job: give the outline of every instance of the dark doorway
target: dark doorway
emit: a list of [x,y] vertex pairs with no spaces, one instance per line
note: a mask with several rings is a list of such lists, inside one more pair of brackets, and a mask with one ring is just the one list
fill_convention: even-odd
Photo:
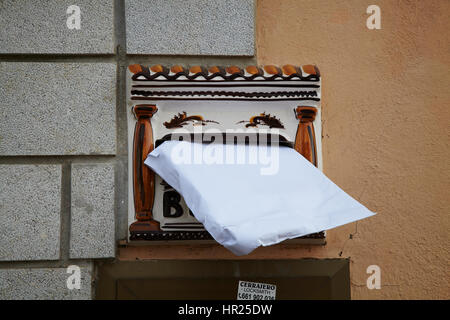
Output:
[[276,299],[350,299],[349,261],[345,259],[303,259],[299,260],[163,260],[136,262],[124,262],[106,263],[99,265],[96,292],[96,299],[236,299],[239,280],[258,282],[276,285]]

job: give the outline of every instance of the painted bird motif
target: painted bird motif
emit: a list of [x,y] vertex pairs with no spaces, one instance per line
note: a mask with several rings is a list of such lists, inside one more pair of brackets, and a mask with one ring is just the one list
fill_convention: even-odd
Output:
[[277,128],[284,129],[284,126],[279,119],[274,116],[273,116],[264,112],[260,114],[261,115],[251,117],[249,121],[244,120],[237,122],[237,124],[244,123],[248,123],[244,126],[247,128],[252,127],[258,127],[258,125],[265,125],[270,127],[268,128]]
[[176,128],[181,128],[189,123],[191,123],[194,125],[200,125],[204,126],[208,123],[214,123],[218,124],[219,122],[211,120],[205,120],[202,116],[198,115],[194,115],[188,116],[186,112],[184,110],[182,113],[178,113],[178,115],[175,115],[168,123],[167,121],[163,123],[164,126],[169,129]]

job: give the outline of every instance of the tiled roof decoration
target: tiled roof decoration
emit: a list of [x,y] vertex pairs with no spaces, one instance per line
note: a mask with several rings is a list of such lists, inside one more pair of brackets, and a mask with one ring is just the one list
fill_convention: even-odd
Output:
[[138,64],[129,65],[129,70],[133,73],[132,80],[139,81],[139,80],[148,81],[157,80],[155,81],[163,80],[172,81],[176,80],[183,81],[189,80],[206,81],[227,81],[266,80],[270,81],[274,80],[318,81],[320,77],[319,69],[313,65],[293,66],[295,65],[285,65],[281,67],[270,65],[260,67],[256,66],[249,66],[243,69],[236,66],[225,67],[213,66],[208,68],[201,66],[194,66],[188,69],[178,65],[173,66],[169,68],[161,65],[154,65],[149,67]]

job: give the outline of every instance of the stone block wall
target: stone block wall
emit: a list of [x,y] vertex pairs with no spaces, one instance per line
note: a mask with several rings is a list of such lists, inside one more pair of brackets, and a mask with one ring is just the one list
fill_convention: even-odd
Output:
[[[115,259],[116,241],[126,238],[128,225],[127,130],[126,113],[130,113],[125,86],[127,65],[134,63],[150,64],[213,65],[243,65],[254,64],[254,0],[202,0],[181,1],[153,0],[149,1],[135,0],[5,0],[0,2],[0,299],[90,299],[95,297],[96,262]],[[66,269],[71,265],[79,266],[81,274],[81,289],[68,289],[66,281],[71,274]],[[66,22],[74,12],[67,9],[75,4],[80,10],[80,29],[70,29]]]

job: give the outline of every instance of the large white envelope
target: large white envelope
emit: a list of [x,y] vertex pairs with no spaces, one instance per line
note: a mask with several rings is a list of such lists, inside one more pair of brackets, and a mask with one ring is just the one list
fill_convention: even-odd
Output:
[[[293,149],[286,147],[271,147],[223,145],[223,153],[234,152],[234,156],[251,151],[268,152],[273,162],[263,164],[258,161],[255,165],[246,160],[244,164],[208,164],[213,161],[201,157],[206,154],[205,144],[174,141],[167,141],[150,153],[144,163],[150,167],[183,196],[189,208],[215,240],[237,255],[247,254],[259,246],[273,245],[284,240],[326,230],[374,215],[374,214],[338,187],[320,171]],[[186,148],[193,150],[191,163],[186,163],[180,155],[186,155]]]

